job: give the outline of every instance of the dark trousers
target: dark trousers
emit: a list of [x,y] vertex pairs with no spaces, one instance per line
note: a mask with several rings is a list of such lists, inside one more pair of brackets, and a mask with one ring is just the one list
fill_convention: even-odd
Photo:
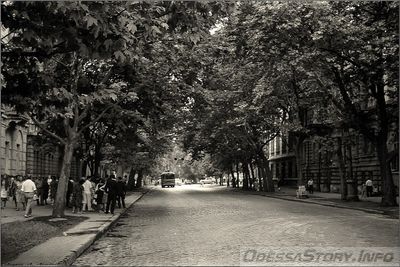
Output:
[[42,205],[46,204],[44,205],[47,205],[47,202],[48,194],[47,194],[44,192],[43,191],[40,195],[40,204]]
[[308,188],[309,193],[312,194],[313,194],[313,185],[309,185]]
[[[116,203],[116,200],[117,196],[113,194],[108,194],[107,199],[106,212],[109,212],[110,211],[113,215],[115,207]],[[110,203],[111,205],[111,210],[110,207]]]
[[373,187],[371,186],[366,186],[366,189],[367,197],[372,197],[373,189]]
[[69,192],[67,192],[66,201],[66,207],[68,207],[69,209],[70,205],[70,201],[71,193]]
[[121,209],[121,201],[122,203],[122,207],[125,208],[126,208],[125,203],[125,196],[123,195],[118,195],[117,200],[119,209],[120,207]]

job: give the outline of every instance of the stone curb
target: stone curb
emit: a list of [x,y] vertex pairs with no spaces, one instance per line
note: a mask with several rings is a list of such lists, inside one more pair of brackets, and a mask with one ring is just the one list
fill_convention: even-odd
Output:
[[127,210],[143,197],[144,195],[148,193],[151,189],[147,189],[145,192],[141,192],[141,196],[140,196],[134,201],[130,204],[120,213],[116,215],[114,215],[110,221],[105,223],[100,227],[98,232],[86,242],[68,255],[60,262],[56,265],[67,266],[71,266],[79,256],[83,254],[89,247],[105,233],[117,222],[119,218],[127,212]]

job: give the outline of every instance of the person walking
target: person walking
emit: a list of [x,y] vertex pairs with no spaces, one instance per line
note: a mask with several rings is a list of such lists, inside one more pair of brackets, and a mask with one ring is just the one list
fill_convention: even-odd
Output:
[[1,209],[3,209],[7,206],[6,205],[8,199],[9,183],[9,181],[5,177],[2,177],[1,182],[0,197],[2,202]]
[[54,205],[56,196],[57,195],[58,181],[56,178],[57,177],[52,177],[50,184],[50,197],[52,205]]
[[116,202],[117,194],[117,182],[115,178],[115,175],[111,175],[110,179],[107,182],[105,188],[108,195],[107,198],[107,202],[106,209],[105,213],[108,214],[107,213],[111,212],[112,215],[114,215],[114,211]]
[[74,213],[79,212],[77,213],[82,213],[83,199],[83,191],[84,193],[83,183],[86,181],[82,179],[78,181],[75,181],[73,184],[72,195],[71,203],[72,207],[72,212]]
[[25,198],[23,190],[22,192],[23,177],[21,176],[17,176],[17,180],[15,181],[16,187],[16,199],[17,205],[16,210],[19,211],[19,207],[21,203],[22,205],[23,210],[25,210]]
[[118,207],[121,208],[121,201],[122,203],[122,207],[125,208],[126,208],[125,204],[126,186],[125,182],[123,181],[122,177],[118,177],[117,186],[117,197]]
[[313,180],[314,179],[310,178],[307,183],[309,194],[313,194]]
[[15,209],[19,208],[18,207],[17,204],[16,193],[17,187],[15,182],[15,178],[13,177],[11,177],[11,179],[9,189],[8,195],[11,197],[15,204]]
[[37,197],[36,199],[37,205],[41,205],[41,199],[42,189],[42,185],[40,177],[36,177],[38,178],[34,178],[34,182],[37,189]]
[[97,211],[101,211],[100,210],[104,211],[103,197],[104,197],[105,184],[103,180],[101,178],[96,186],[95,190],[96,194],[96,207]]
[[47,201],[49,194],[49,184],[46,177],[42,177],[41,180],[42,187],[40,201],[41,201],[41,205],[47,205]]
[[25,218],[31,217],[32,211],[32,204],[33,198],[36,193],[36,186],[34,182],[32,181],[30,177],[28,177],[22,184],[21,191],[24,192],[26,207],[25,214]]
[[371,179],[369,179],[365,182],[366,188],[367,197],[372,197],[373,189],[373,184]]
[[71,196],[73,191],[74,181],[71,177],[68,182],[66,197],[66,207],[70,208],[70,202]]
[[88,179],[82,178],[85,180],[83,184],[84,191],[83,194],[83,210],[85,211],[87,206],[87,210],[89,211],[93,211],[91,204],[92,200],[92,196],[93,188],[92,184],[89,178]]

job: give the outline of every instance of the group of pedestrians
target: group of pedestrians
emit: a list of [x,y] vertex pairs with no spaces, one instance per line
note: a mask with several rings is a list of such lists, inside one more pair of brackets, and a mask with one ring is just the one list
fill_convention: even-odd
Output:
[[[34,179],[29,176],[15,176],[17,177],[1,176],[1,201],[2,199],[1,208],[3,209],[5,208],[8,200],[14,201],[16,211],[19,211],[21,206],[25,212],[24,217],[32,217],[32,203],[35,199],[40,206],[39,200],[42,199],[44,189],[42,184],[41,179],[37,178]],[[47,184],[47,178],[46,181]]]
[[[125,207],[126,181],[121,177],[116,178],[114,174],[104,180],[103,179],[87,178],[84,177],[78,181],[70,181],[71,187],[69,184],[71,198],[72,212],[75,213],[82,213],[82,211],[96,211],[114,214],[115,206],[118,201],[118,208]],[[68,193],[67,193],[67,199],[69,204]]]
[[[66,207],[72,208],[73,213],[85,211],[100,211],[113,214],[117,203],[119,208],[125,208],[126,182],[126,178],[118,177],[117,180],[114,174],[104,179],[88,177],[84,177],[76,181],[69,179],[68,184],[66,198]],[[57,192],[58,182],[58,178],[54,176],[32,178],[31,176],[13,176],[1,175],[1,182],[0,192],[1,202],[1,209],[5,208],[8,201],[14,201],[16,211],[22,210],[25,211],[24,217],[32,217],[32,205],[35,201],[38,206],[43,205],[54,204]]]
[[25,217],[30,217],[32,212],[32,202],[36,201],[38,205],[46,205],[49,203],[53,204],[55,199],[58,184],[58,180],[55,176],[43,177],[36,177],[17,175],[19,176],[13,176],[1,175],[1,209],[5,208],[8,200],[13,201],[15,205],[15,209],[18,211],[21,209],[25,211]]

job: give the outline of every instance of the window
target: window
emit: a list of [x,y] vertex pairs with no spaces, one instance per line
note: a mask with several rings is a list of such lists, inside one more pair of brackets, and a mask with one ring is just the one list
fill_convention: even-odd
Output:
[[274,177],[280,177],[280,163],[277,163],[276,166],[275,170],[276,168],[276,176]]
[[271,169],[272,177],[275,178],[276,177],[274,171],[274,165],[272,162],[270,168]]
[[285,162],[282,162],[281,169],[281,178],[285,178],[286,176],[286,168],[285,170],[286,166]]
[[316,160],[316,144],[314,143],[312,143],[312,149],[311,158],[311,162],[315,162]]
[[281,142],[280,137],[277,137],[276,140],[276,154],[279,155],[281,150],[280,147]]
[[370,153],[370,143],[368,139],[366,139],[368,138],[364,136],[363,141],[364,141],[363,144],[363,153],[366,154]]
[[16,165],[18,169],[17,171],[22,171],[23,169],[22,161],[21,157],[21,153],[23,152],[20,151],[21,147],[20,144],[17,144],[16,147]]
[[289,133],[288,140],[288,151],[291,152],[293,151],[294,141],[293,143],[294,139],[293,141],[294,137],[290,134]]
[[287,152],[287,141],[288,141],[285,135],[284,137],[283,135],[282,140],[286,140],[284,141],[286,142],[282,141],[282,152],[283,154]]
[[5,168],[4,172],[5,174],[9,174],[10,164],[10,156],[11,158],[10,151],[11,153],[10,147],[10,143],[11,142],[7,141],[5,143]]
[[270,142],[271,146],[271,155],[274,155],[275,153],[275,139]]

